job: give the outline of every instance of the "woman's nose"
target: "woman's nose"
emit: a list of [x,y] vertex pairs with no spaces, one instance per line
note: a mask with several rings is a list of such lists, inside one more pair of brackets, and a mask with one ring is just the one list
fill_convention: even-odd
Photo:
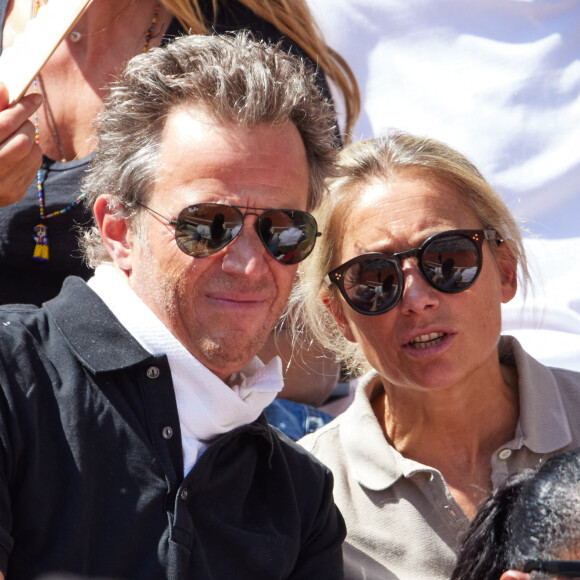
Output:
[[419,313],[439,306],[440,297],[440,293],[427,282],[421,273],[416,258],[408,258],[401,263],[404,279],[404,284],[403,293],[401,299],[401,305],[403,312],[410,313],[414,312]]

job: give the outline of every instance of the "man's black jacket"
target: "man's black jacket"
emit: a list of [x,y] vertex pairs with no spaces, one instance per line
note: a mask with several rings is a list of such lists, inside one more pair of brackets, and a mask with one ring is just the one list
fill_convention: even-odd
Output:
[[216,438],[184,479],[179,421],[167,357],[151,355],[124,329],[97,295],[80,279],[68,278],[60,295],[39,309],[29,306],[0,307],[0,568],[10,580],[33,579],[43,572],[63,571],[86,575],[130,579],[329,579],[342,577],[341,545],[345,532],[343,520],[332,500],[332,475],[306,452],[268,426],[263,418]]

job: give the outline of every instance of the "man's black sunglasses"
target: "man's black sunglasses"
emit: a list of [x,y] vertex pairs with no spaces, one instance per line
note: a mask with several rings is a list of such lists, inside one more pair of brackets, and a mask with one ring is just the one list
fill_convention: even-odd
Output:
[[524,563],[523,572],[528,573],[534,571],[538,571],[561,576],[568,578],[580,578],[580,560],[529,560]]
[[[138,205],[166,220],[175,227],[175,238],[178,246],[185,254],[197,258],[207,257],[218,252],[232,242],[241,231],[245,217],[252,215],[257,216],[256,231],[267,251],[281,264],[292,265],[304,260],[313,250],[317,237],[321,235],[318,231],[315,218],[310,214],[302,210],[253,208],[213,203],[200,203],[191,205],[181,210],[176,220],[169,219],[137,200]],[[252,210],[244,213],[240,210]],[[259,214],[254,211],[263,212]]]
[[404,276],[400,265],[403,260],[413,257],[417,257],[419,270],[424,279],[434,288],[445,293],[457,293],[467,289],[474,284],[480,273],[482,265],[482,245],[484,240],[493,240],[499,243],[503,241],[494,229],[484,230],[454,230],[441,232],[430,237],[420,247],[394,254],[370,253],[359,256],[346,262],[328,274],[331,283],[335,284],[350,307],[363,315],[379,315],[387,312],[396,306],[402,296],[404,285]]

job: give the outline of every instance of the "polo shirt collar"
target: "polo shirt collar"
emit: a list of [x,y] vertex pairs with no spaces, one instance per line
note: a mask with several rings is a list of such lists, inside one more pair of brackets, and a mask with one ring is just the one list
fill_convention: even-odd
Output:
[[520,412],[516,436],[519,440],[518,445],[525,446],[533,452],[538,454],[549,453],[559,450],[572,442],[572,434],[561,396],[555,379],[549,368],[543,365],[525,352],[521,345],[513,336],[501,336],[499,348],[501,362],[510,365],[516,365],[518,373],[518,380]]
[[405,459],[387,442],[380,425],[372,409],[370,401],[375,387],[376,371],[371,371],[359,379],[354,399],[349,408],[339,419],[340,423],[340,436],[343,448],[347,457],[346,463],[350,465],[353,476],[366,488],[376,491],[386,489],[396,482],[404,473],[403,463]]

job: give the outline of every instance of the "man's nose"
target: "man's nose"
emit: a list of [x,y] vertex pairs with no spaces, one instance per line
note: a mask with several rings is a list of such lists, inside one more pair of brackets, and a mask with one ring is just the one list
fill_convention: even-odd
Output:
[[268,263],[269,255],[256,229],[257,217],[253,215],[246,215],[241,230],[233,241],[224,249],[224,253],[222,261],[222,268],[228,273],[253,277],[260,277],[268,268]]

